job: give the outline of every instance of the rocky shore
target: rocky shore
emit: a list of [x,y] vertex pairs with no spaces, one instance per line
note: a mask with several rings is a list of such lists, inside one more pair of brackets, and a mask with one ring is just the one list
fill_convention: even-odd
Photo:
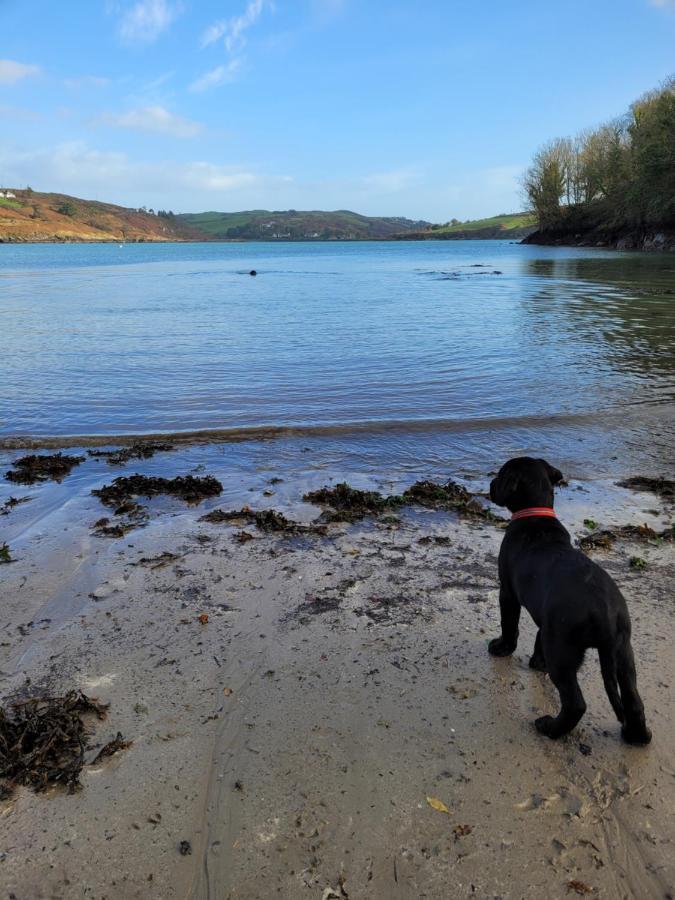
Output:
[[613,230],[597,227],[584,231],[560,229],[537,230],[523,239],[521,243],[538,245],[559,246],[602,247],[619,250],[637,250],[657,252],[675,252],[675,228],[637,229],[627,229]]

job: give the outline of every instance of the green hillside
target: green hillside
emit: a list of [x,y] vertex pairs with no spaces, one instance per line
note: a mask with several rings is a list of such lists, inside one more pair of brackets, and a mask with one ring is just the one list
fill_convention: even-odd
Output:
[[430,227],[430,223],[421,220],[415,221],[400,217],[374,217],[362,215],[346,210],[330,211],[282,211],[253,210],[227,213],[213,211],[193,214],[182,214],[175,217],[184,225],[196,230],[213,239],[248,240],[342,240],[387,239],[401,233],[424,230]]
[[456,220],[442,225],[433,225],[422,231],[411,231],[394,236],[396,240],[451,240],[474,239],[509,239],[520,240],[536,230],[536,219],[531,213],[514,213],[500,215],[489,218],[460,222]]
[[489,229],[494,229],[499,232],[510,232],[505,237],[512,236],[511,232],[523,230],[533,230],[536,226],[536,217],[531,213],[519,213],[505,214],[483,219],[460,222],[436,227],[432,229],[442,234],[461,234],[468,232],[483,231]]

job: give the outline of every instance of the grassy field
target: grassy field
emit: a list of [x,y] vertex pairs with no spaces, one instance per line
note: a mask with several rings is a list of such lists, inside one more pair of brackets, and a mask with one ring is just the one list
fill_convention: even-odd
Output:
[[9,198],[0,197],[0,206],[11,208],[19,209],[23,207],[23,204],[17,200]]
[[535,214],[523,212],[495,216],[488,218],[463,222],[453,225],[443,226],[433,230],[440,233],[461,233],[471,231],[477,231],[492,228],[507,231],[524,228],[534,228],[536,224]]

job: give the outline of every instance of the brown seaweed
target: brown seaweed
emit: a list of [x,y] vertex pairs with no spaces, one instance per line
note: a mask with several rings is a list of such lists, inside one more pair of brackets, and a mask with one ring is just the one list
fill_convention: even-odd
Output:
[[81,787],[79,778],[84,765],[89,735],[82,717],[91,713],[101,720],[106,717],[108,706],[74,689],[62,696],[32,698],[0,708],[0,777],[5,783],[5,794],[9,795],[16,785],[27,785],[39,793],[51,785],[62,785],[72,792]]
[[675,481],[662,477],[633,476],[617,483],[619,486],[634,490],[652,492],[660,496],[670,500],[675,499]]
[[603,549],[610,549],[616,541],[622,539],[642,542],[657,541],[665,541],[672,542],[675,538],[675,524],[661,531],[657,531],[644,523],[643,525],[626,525],[617,527],[613,529],[600,529],[582,537],[578,541],[578,545],[582,550]]
[[91,449],[87,451],[88,455],[95,458],[105,458],[109,465],[122,465],[133,459],[147,459],[152,457],[159,452],[168,452],[174,450],[174,445],[168,443],[158,442],[137,442],[127,447],[123,447],[115,450],[101,450]]
[[25,496],[17,498],[10,496],[0,507],[0,515],[8,515],[12,509],[24,503],[28,502],[33,498]]
[[222,492],[222,485],[214,476],[196,477],[191,475],[168,478],[135,474],[130,476],[122,476],[115,478],[111,484],[105,485],[101,488],[92,490],[92,494],[99,497],[103,504],[120,511],[120,514],[133,511],[129,505],[133,498],[140,496],[148,498],[160,495],[169,495],[177,497],[188,503],[196,503],[208,497],[215,496]]
[[51,455],[30,455],[15,460],[12,464],[14,468],[5,473],[6,480],[25,485],[51,480],[60,481],[70,473],[71,469],[84,461],[85,457],[79,456],[70,456],[59,453]]
[[356,489],[344,482],[331,488],[326,487],[304,494],[303,501],[311,503],[330,507],[330,511],[325,510],[321,517],[324,521],[339,522],[355,522],[367,516],[398,508],[403,504],[403,497],[394,495],[385,496],[378,492]]
[[429,480],[423,480],[415,483],[400,495],[383,495],[378,492],[354,489],[346,483],[337,484],[334,488],[327,487],[305,494],[303,499],[307,502],[329,507],[330,511],[324,511],[321,518],[325,521],[340,521],[355,522],[369,515],[375,515],[407,505],[415,505],[438,510],[451,510],[469,518],[480,519],[496,523],[504,521],[481,503],[474,494],[452,480],[440,484]]
[[201,517],[200,521],[208,522],[213,524],[234,522],[239,523],[253,524],[261,530],[268,533],[305,534],[315,533],[322,534],[326,533],[325,527],[316,525],[299,523],[289,519],[281,513],[272,509],[254,511],[247,507],[241,509],[228,511],[220,509],[213,510]]

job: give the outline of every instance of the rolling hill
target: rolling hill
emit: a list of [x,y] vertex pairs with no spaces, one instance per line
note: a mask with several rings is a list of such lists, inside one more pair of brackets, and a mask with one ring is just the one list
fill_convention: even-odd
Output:
[[161,210],[127,208],[112,204],[82,199],[57,193],[43,193],[27,189],[0,189],[0,242],[137,242],[204,241],[439,240],[477,238],[522,238],[535,230],[535,220],[530,214],[520,213],[445,225],[433,225],[429,222],[398,217],[365,216],[348,210],[328,211],[277,211],[257,210],[237,212],[212,212],[177,214]]
[[279,211],[253,210],[233,213],[211,212],[178,215],[178,219],[190,228],[199,230],[213,239],[230,240],[374,240],[388,239],[402,232],[419,231],[429,228],[431,224],[422,220],[415,221],[400,217],[379,217],[367,216],[346,210],[328,212],[320,211]]
[[150,211],[131,209],[97,201],[84,200],[62,194],[37,192],[29,189],[8,189],[12,197],[3,196],[8,190],[3,189],[0,194],[0,242],[121,242],[204,240],[203,236],[193,231],[171,214],[156,214]]
[[403,240],[446,240],[477,239],[512,239],[519,240],[534,232],[537,227],[536,217],[532,214],[527,212],[504,214],[488,218],[443,225],[434,225],[427,229],[420,232],[412,231],[405,234],[396,235],[396,239]]

